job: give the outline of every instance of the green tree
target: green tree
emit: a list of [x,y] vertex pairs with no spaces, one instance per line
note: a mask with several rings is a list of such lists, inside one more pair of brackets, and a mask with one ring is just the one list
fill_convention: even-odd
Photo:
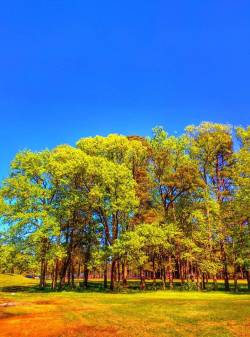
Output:
[[[197,163],[199,167],[199,172],[204,184],[203,191],[203,201],[207,224],[208,228],[210,257],[215,254],[216,244],[213,240],[216,236],[219,240],[218,244],[223,265],[223,272],[225,283],[225,289],[229,291],[228,259],[227,248],[227,244],[229,236],[227,222],[227,205],[231,197],[231,173],[233,146],[231,127],[226,125],[205,122],[198,126],[190,126],[186,128],[187,134],[190,139],[191,147],[190,152],[191,156]],[[218,210],[216,220],[217,228],[215,228],[211,211],[211,206]]]

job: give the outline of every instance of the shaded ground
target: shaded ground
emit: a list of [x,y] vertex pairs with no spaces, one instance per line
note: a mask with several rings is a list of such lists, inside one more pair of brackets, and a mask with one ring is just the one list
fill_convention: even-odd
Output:
[[9,276],[9,281],[1,279],[0,275],[0,287],[14,287],[14,285],[30,290],[30,292],[23,292],[19,291],[13,292],[0,292],[0,336],[21,337],[56,337],[63,336],[110,337],[149,337],[153,336],[166,337],[184,336],[191,337],[250,337],[250,295],[218,292],[200,293],[196,292],[164,291],[149,292],[143,293],[115,294],[96,292],[74,292],[66,291],[54,293],[34,291],[37,281]]
[[[36,279],[25,278],[21,275],[7,274],[0,274],[0,291],[5,292],[40,292],[41,290],[38,285],[39,281]],[[89,281],[89,285],[86,290],[83,286],[83,281],[75,279],[75,283],[76,287],[73,289],[65,284],[63,291],[90,292],[103,292],[105,293],[110,292],[108,286],[108,289],[104,289],[103,284],[103,280],[99,279],[93,279]],[[140,279],[134,279],[128,281],[128,287],[124,288],[122,287],[115,292],[136,293],[140,292]],[[162,290],[162,284],[160,280],[156,280],[156,290],[152,280],[146,280],[146,291],[158,290]],[[238,280],[238,285],[239,293],[248,293],[247,280]],[[174,280],[174,286],[175,290],[180,290],[184,291],[188,290],[188,285],[186,284],[182,287],[180,280]],[[47,287],[41,291],[44,292],[57,292],[60,290],[51,290],[50,284],[50,280],[47,280]],[[218,280],[217,285],[217,291],[224,291],[224,283],[222,280]],[[211,280],[207,285],[206,291],[213,291],[213,284]],[[233,280],[232,279],[230,282],[230,288],[233,293],[234,287]],[[166,288],[167,290],[169,286],[167,283]]]

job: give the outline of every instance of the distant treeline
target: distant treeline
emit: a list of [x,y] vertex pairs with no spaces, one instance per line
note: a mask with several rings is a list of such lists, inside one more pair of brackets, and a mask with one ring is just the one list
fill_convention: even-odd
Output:
[[45,150],[40,152],[24,151],[17,154],[12,163],[9,177],[2,182],[0,193],[0,221],[2,229],[0,233],[0,272],[29,273],[40,276],[40,286],[45,288],[47,276],[52,279],[52,288],[63,287],[66,283],[73,287],[75,275],[83,275],[83,285],[87,288],[89,275],[97,274],[103,277],[104,287],[110,286],[111,291],[117,287],[127,286],[128,274],[140,277],[140,287],[144,290],[146,276],[153,279],[153,285],[159,277],[165,290],[166,285],[173,289],[175,278],[198,289],[204,289],[208,279],[212,279],[214,289],[218,278],[224,278],[225,290],[229,290],[229,281],[232,277],[237,291],[237,278],[246,278],[250,287],[250,128],[234,127],[215,123],[205,122],[198,126],[188,126],[182,136],[171,136],[161,127],[154,127],[152,137],[112,135],[105,137],[98,136],[80,139],[75,146],[61,145],[52,150]]

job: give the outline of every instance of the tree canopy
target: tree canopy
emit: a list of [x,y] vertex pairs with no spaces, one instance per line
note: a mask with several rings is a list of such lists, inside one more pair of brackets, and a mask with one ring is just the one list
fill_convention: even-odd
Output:
[[76,278],[83,277],[83,286],[88,287],[88,278],[97,275],[103,278],[105,288],[110,278],[110,288],[126,287],[128,277],[140,277],[141,290],[145,288],[145,278],[152,278],[154,287],[157,279],[161,279],[163,289],[174,286],[174,278],[180,279],[181,285],[205,289],[208,279],[213,279],[213,287],[217,288],[217,278],[224,278],[225,289],[229,291],[229,279],[233,278],[236,291],[238,278],[246,278],[250,287],[250,128],[236,128],[216,123],[205,122],[197,126],[188,126],[182,136],[171,136],[161,127],[154,127],[152,137],[112,135],[81,138],[75,146],[61,145],[53,149],[36,152],[26,150],[18,153],[11,164],[9,176],[2,182],[0,192],[0,215],[1,219],[0,246],[0,271],[39,274],[40,286],[45,287],[47,278],[51,278],[51,288],[63,287],[67,284],[74,287]]

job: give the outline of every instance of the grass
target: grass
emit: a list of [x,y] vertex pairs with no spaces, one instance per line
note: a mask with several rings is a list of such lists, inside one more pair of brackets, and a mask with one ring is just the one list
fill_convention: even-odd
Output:
[[[20,276],[6,275],[0,275],[0,323],[0,336],[60,337],[67,336],[100,337],[149,337],[153,336],[180,337],[250,337],[250,294],[243,293],[237,294],[221,292],[211,292],[157,291],[122,293],[105,293],[101,291],[90,291],[86,292],[68,291],[55,292],[41,291],[37,288],[38,281]],[[99,287],[98,282],[93,282],[92,286]]]

